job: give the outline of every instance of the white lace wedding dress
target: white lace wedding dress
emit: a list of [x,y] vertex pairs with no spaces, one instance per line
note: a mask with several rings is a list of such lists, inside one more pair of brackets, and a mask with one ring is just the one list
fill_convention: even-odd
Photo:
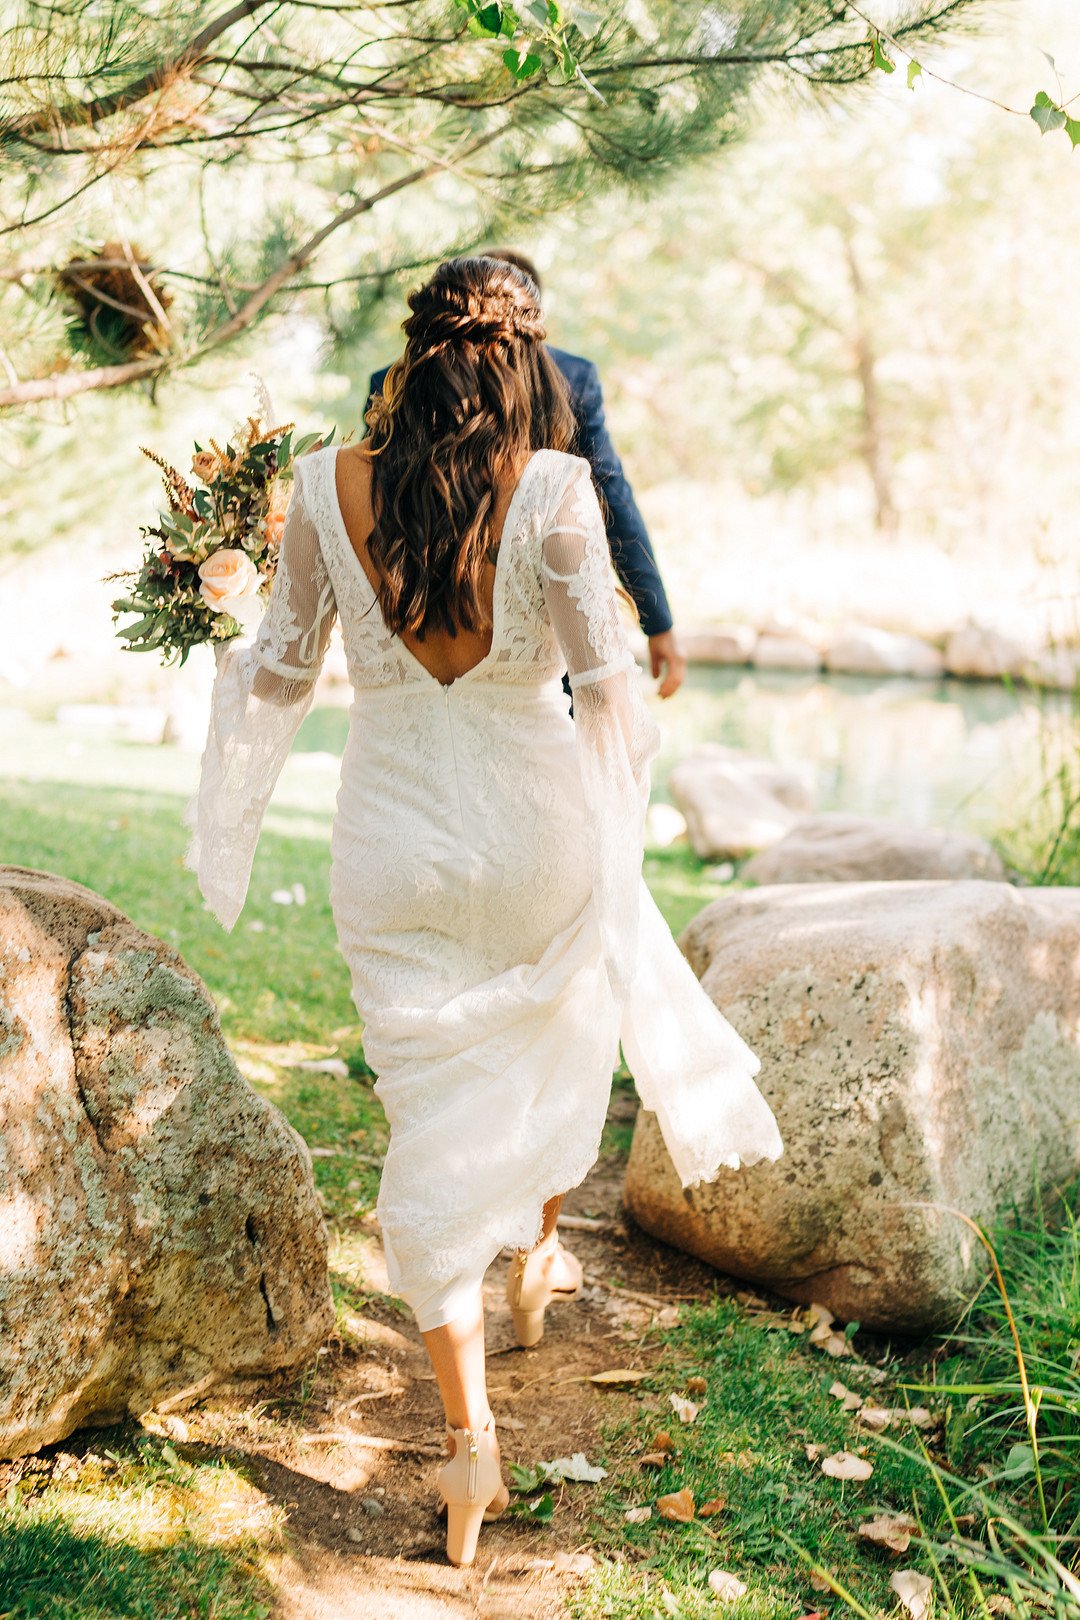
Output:
[[[783,1152],[776,1121],[752,1079],[759,1061],[711,1003],[677,948],[641,877],[644,814],[657,732],[639,693],[639,675],[619,617],[605,533],[587,461],[547,449],[532,454],[512,498],[496,559],[491,652],[446,688],[385,627],[374,591],[343,527],[332,447],[299,462],[270,601],[254,645],[228,644],[219,663],[200,787],[188,815],[195,832],[188,859],[215,914],[230,928],[242,909],[264,809],[311,696],[335,616],[340,619],[354,694],[332,837],[331,906],[391,1134],[377,1205],[391,1283],[426,1331],[456,1316],[502,1247],[530,1247],[538,1238],[544,1201],[580,1183],[596,1159],[620,1040],[644,1107],[654,1109],[684,1186]],[[575,697],[571,720],[561,678],[568,667]]]

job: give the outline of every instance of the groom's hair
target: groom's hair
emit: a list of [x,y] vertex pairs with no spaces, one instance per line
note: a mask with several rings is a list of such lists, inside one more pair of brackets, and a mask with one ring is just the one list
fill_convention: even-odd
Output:
[[538,291],[542,292],[542,279],[534,262],[527,256],[515,250],[502,248],[489,248],[481,250],[481,256],[510,264],[522,271],[532,280]]

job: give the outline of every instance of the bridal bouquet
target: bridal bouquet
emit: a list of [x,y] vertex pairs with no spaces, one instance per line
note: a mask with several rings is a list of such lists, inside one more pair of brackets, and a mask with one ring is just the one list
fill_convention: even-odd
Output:
[[317,445],[330,443],[333,433],[295,436],[294,423],[271,428],[269,402],[263,391],[260,416],[249,416],[223,448],[211,437],[208,448],[195,444],[191,483],[154,451],[142,450],[162,470],[168,505],[155,524],[140,528],[147,546],[140,569],[111,577],[131,581],[127,595],[112,602],[114,622],[133,612],[138,617],[116,630],[129,651],[158,651],[165,663],[185,661],[192,647],[205,642],[221,643],[257,626],[273,576],[295,458]]

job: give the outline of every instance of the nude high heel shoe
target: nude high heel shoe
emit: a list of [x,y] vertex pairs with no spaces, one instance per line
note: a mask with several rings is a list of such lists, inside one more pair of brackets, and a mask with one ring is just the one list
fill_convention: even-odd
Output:
[[[543,1337],[545,1309],[553,1302],[574,1300],[580,1296],[583,1279],[582,1265],[578,1259],[560,1246],[556,1229],[533,1251],[519,1251],[511,1263],[507,1276],[506,1294],[511,1310],[515,1334],[521,1347],[533,1347]],[[562,1258],[573,1281],[553,1287],[549,1279],[550,1263],[557,1253]]]
[[438,1486],[446,1508],[447,1522],[446,1549],[448,1561],[458,1567],[470,1565],[474,1561],[480,1524],[498,1518],[509,1503],[509,1491],[503,1483],[495,1442],[494,1421],[490,1416],[482,1429],[455,1428],[447,1422],[447,1434],[454,1444],[454,1454],[439,1471]]

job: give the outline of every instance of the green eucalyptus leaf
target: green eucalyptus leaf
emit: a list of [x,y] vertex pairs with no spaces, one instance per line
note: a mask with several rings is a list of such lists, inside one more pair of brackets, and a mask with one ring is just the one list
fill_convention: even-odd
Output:
[[1080,120],[1067,118],[1064,127],[1066,132],[1070,139],[1073,150],[1080,144]]
[[546,1477],[544,1470],[515,1463],[509,1463],[508,1470],[514,1489],[521,1492],[531,1492],[537,1490]]
[[475,15],[477,23],[487,34],[498,35],[501,31],[503,18],[501,5],[497,4],[488,4],[479,8]]
[[603,25],[604,19],[601,14],[583,9],[575,9],[572,19],[573,24],[586,40],[590,40],[595,37]]
[[548,0],[547,9],[547,20],[552,28],[559,29],[564,25],[565,19],[562,7],[558,0]]
[[880,35],[874,32],[871,39],[873,58],[873,65],[882,72],[891,73],[895,71],[895,64],[887,53],[885,46]]
[[1041,91],[1036,96],[1034,104],[1030,110],[1030,116],[1035,121],[1043,135],[1064,127],[1067,121],[1066,113],[1057,106],[1045,92]]
[[503,53],[503,61],[515,79],[521,81],[527,79],[541,67],[541,57],[529,52],[527,44],[520,47],[512,47]]
[[132,641],[144,638],[157,622],[157,612],[144,616],[135,623],[127,627],[120,628],[117,633],[120,638],[126,641]]
[[907,86],[910,90],[914,88],[915,82],[922,74],[923,70],[921,64],[914,60],[910,60],[907,69]]
[[554,1515],[554,1503],[551,1493],[546,1493],[530,1503],[520,1502],[512,1504],[509,1511],[512,1516],[526,1517],[542,1523],[547,1523],[551,1521]]

